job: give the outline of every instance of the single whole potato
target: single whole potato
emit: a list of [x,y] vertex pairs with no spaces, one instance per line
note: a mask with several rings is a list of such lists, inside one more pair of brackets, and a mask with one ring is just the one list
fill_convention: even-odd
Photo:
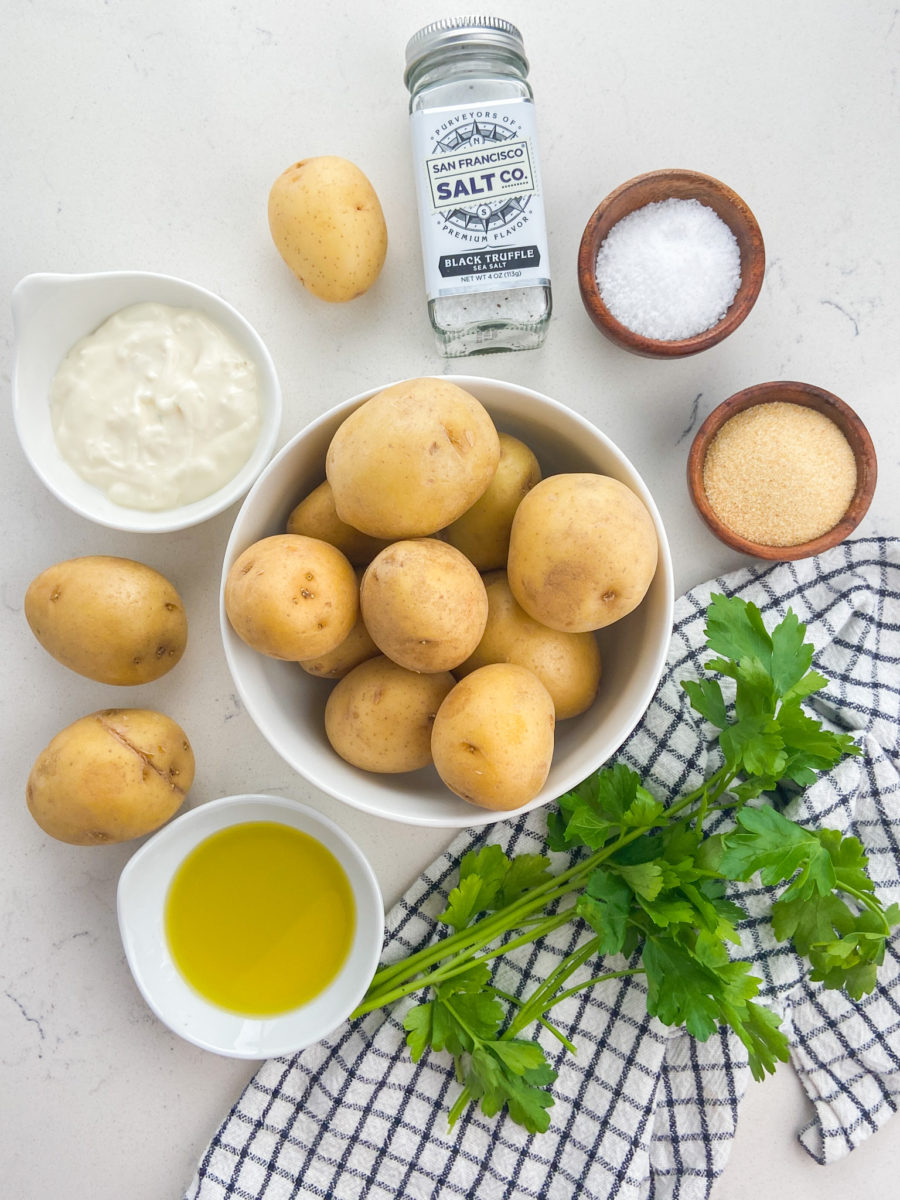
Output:
[[180,726],[162,713],[141,709],[106,709],[85,716],[60,731],[40,754],[29,775],[26,791],[28,808],[39,826],[50,836],[71,844],[94,845],[120,842],[146,835],[161,826],[179,809],[193,781],[195,764],[189,740]]
[[458,682],[438,709],[432,733],[432,756],[439,776],[453,792],[473,804],[493,810],[514,810],[531,801],[540,791],[548,775],[554,747],[555,708],[550,694],[534,673],[518,664],[500,663],[483,666]]
[[271,187],[268,204],[268,223],[277,250],[297,278],[314,295],[329,302],[346,302],[365,293],[377,279],[386,258],[387,231],[381,206],[372,184],[358,167],[339,156],[322,156],[302,160],[287,168]]
[[372,396],[342,422],[330,443],[326,459],[326,476],[332,488],[337,515],[351,526],[378,538],[393,539],[429,536],[454,521],[484,493],[496,470],[500,454],[499,436],[486,409],[474,396],[444,379],[420,378],[393,385]]
[[303,662],[335,649],[350,634],[359,612],[357,578],[347,558],[333,546],[321,540],[293,534],[272,535],[251,545],[238,556],[227,573],[224,593],[225,611],[237,635],[255,650],[274,658]]
[[143,684],[163,676],[181,659],[187,643],[187,621],[181,597],[169,580],[151,567],[130,559],[107,556],[84,556],[53,565],[36,577],[27,590],[24,603],[25,617],[39,643],[61,663],[81,675],[101,683],[124,686]]
[[463,662],[474,650],[484,630],[488,610],[487,597],[480,574],[458,550],[436,539],[411,539],[394,543],[376,557],[364,573],[360,589],[360,602],[364,623],[382,653],[411,671],[434,672],[449,670]]
[[389,543],[384,539],[375,538],[356,529],[342,521],[337,515],[330,483],[326,480],[301,500],[288,516],[286,532],[318,538],[337,547],[354,566],[365,566]]
[[590,707],[596,695],[601,675],[601,656],[594,632],[568,632],[551,629],[530,617],[515,600],[504,571],[494,571],[483,577],[488,600],[488,617],[483,636],[472,655],[456,669],[457,677],[462,676],[490,663],[511,662],[528,668],[540,679],[552,697],[557,721],[576,716]]
[[499,435],[500,456],[497,468],[486,490],[478,500],[444,531],[444,538],[463,553],[482,572],[506,567],[511,526],[517,508],[525,494],[541,480],[541,470],[536,456],[523,442],[502,431]]
[[658,543],[653,519],[642,501],[629,487],[613,478],[591,473],[550,475],[524,496],[513,521],[507,570],[510,587],[520,606],[536,620],[555,629],[576,632],[600,629],[624,617],[641,602],[655,574],[658,556]]
[[449,672],[422,674],[409,671],[382,655],[362,663],[336,684],[329,696],[325,711],[326,734],[333,748],[346,761],[359,768],[378,773],[401,773],[418,769],[431,763],[431,733],[436,712],[456,681]]

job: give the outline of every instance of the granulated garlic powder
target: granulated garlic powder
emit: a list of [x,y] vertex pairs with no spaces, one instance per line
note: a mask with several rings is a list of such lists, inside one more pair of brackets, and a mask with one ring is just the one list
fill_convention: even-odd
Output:
[[778,547],[795,546],[821,536],[834,527],[848,509],[856,488],[857,474],[853,450],[837,425],[825,415],[807,406],[777,401],[756,405],[729,418],[712,441],[705,457],[703,477],[707,498],[717,517],[737,535],[762,545]]

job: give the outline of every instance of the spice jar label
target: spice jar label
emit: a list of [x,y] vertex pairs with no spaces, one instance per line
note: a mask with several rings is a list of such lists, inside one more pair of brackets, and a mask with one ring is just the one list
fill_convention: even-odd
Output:
[[411,123],[426,284],[429,299],[495,289],[550,285],[544,212],[538,173],[534,106],[529,100],[515,99],[474,107],[470,104],[417,111],[412,114]]

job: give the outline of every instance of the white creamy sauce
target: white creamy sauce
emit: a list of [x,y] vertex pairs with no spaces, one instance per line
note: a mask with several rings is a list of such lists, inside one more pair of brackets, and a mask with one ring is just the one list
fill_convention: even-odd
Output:
[[71,348],[51,383],[50,402],[54,436],[63,458],[87,481],[105,492],[116,505],[143,510],[166,510],[206,497],[232,479],[249,458],[259,434],[260,410],[256,366],[222,328],[200,311],[142,302],[119,311]]

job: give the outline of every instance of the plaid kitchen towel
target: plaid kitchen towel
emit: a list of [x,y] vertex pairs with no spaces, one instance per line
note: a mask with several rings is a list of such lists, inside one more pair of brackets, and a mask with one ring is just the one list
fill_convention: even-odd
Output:
[[[728,1031],[701,1043],[648,1017],[641,977],[628,977],[579,993],[554,1009],[554,1020],[579,1049],[574,1057],[549,1038],[542,1044],[558,1070],[549,1132],[534,1137],[503,1116],[489,1120],[471,1106],[450,1132],[445,1118],[458,1089],[448,1056],[427,1053],[414,1065],[405,1046],[402,1018],[413,999],[347,1024],[327,1040],[294,1056],[264,1063],[212,1139],[186,1194],[186,1200],[282,1200],[317,1197],[333,1200],[587,1200],[706,1197],[725,1164],[749,1074],[744,1050]],[[657,796],[675,795],[701,781],[711,740],[678,683],[703,674],[705,611],[712,591],[754,600],[770,626],[792,607],[816,647],[815,664],[830,682],[810,703],[830,727],[854,733],[865,753],[843,763],[790,803],[787,814],[805,824],[821,824],[857,834],[870,856],[870,872],[884,901],[900,900],[900,671],[900,540],[874,538],[851,541],[814,559],[742,570],[692,590],[678,601],[666,671],[648,712],[616,757],[636,769]],[[842,1157],[884,1122],[900,1103],[900,937],[890,943],[876,991],[858,1003],[808,983],[795,953],[771,938],[766,890],[747,884],[738,898],[750,914],[742,926],[742,952],[764,983],[764,998],[782,1014],[792,1045],[792,1063],[813,1103],[815,1117],[800,1139],[821,1163]],[[433,939],[462,854],[494,840],[510,853],[545,851],[545,813],[538,811],[457,837],[444,855],[422,875],[388,916],[385,960],[395,960]],[[527,991],[587,934],[573,925],[503,958],[496,982],[507,991]]]

